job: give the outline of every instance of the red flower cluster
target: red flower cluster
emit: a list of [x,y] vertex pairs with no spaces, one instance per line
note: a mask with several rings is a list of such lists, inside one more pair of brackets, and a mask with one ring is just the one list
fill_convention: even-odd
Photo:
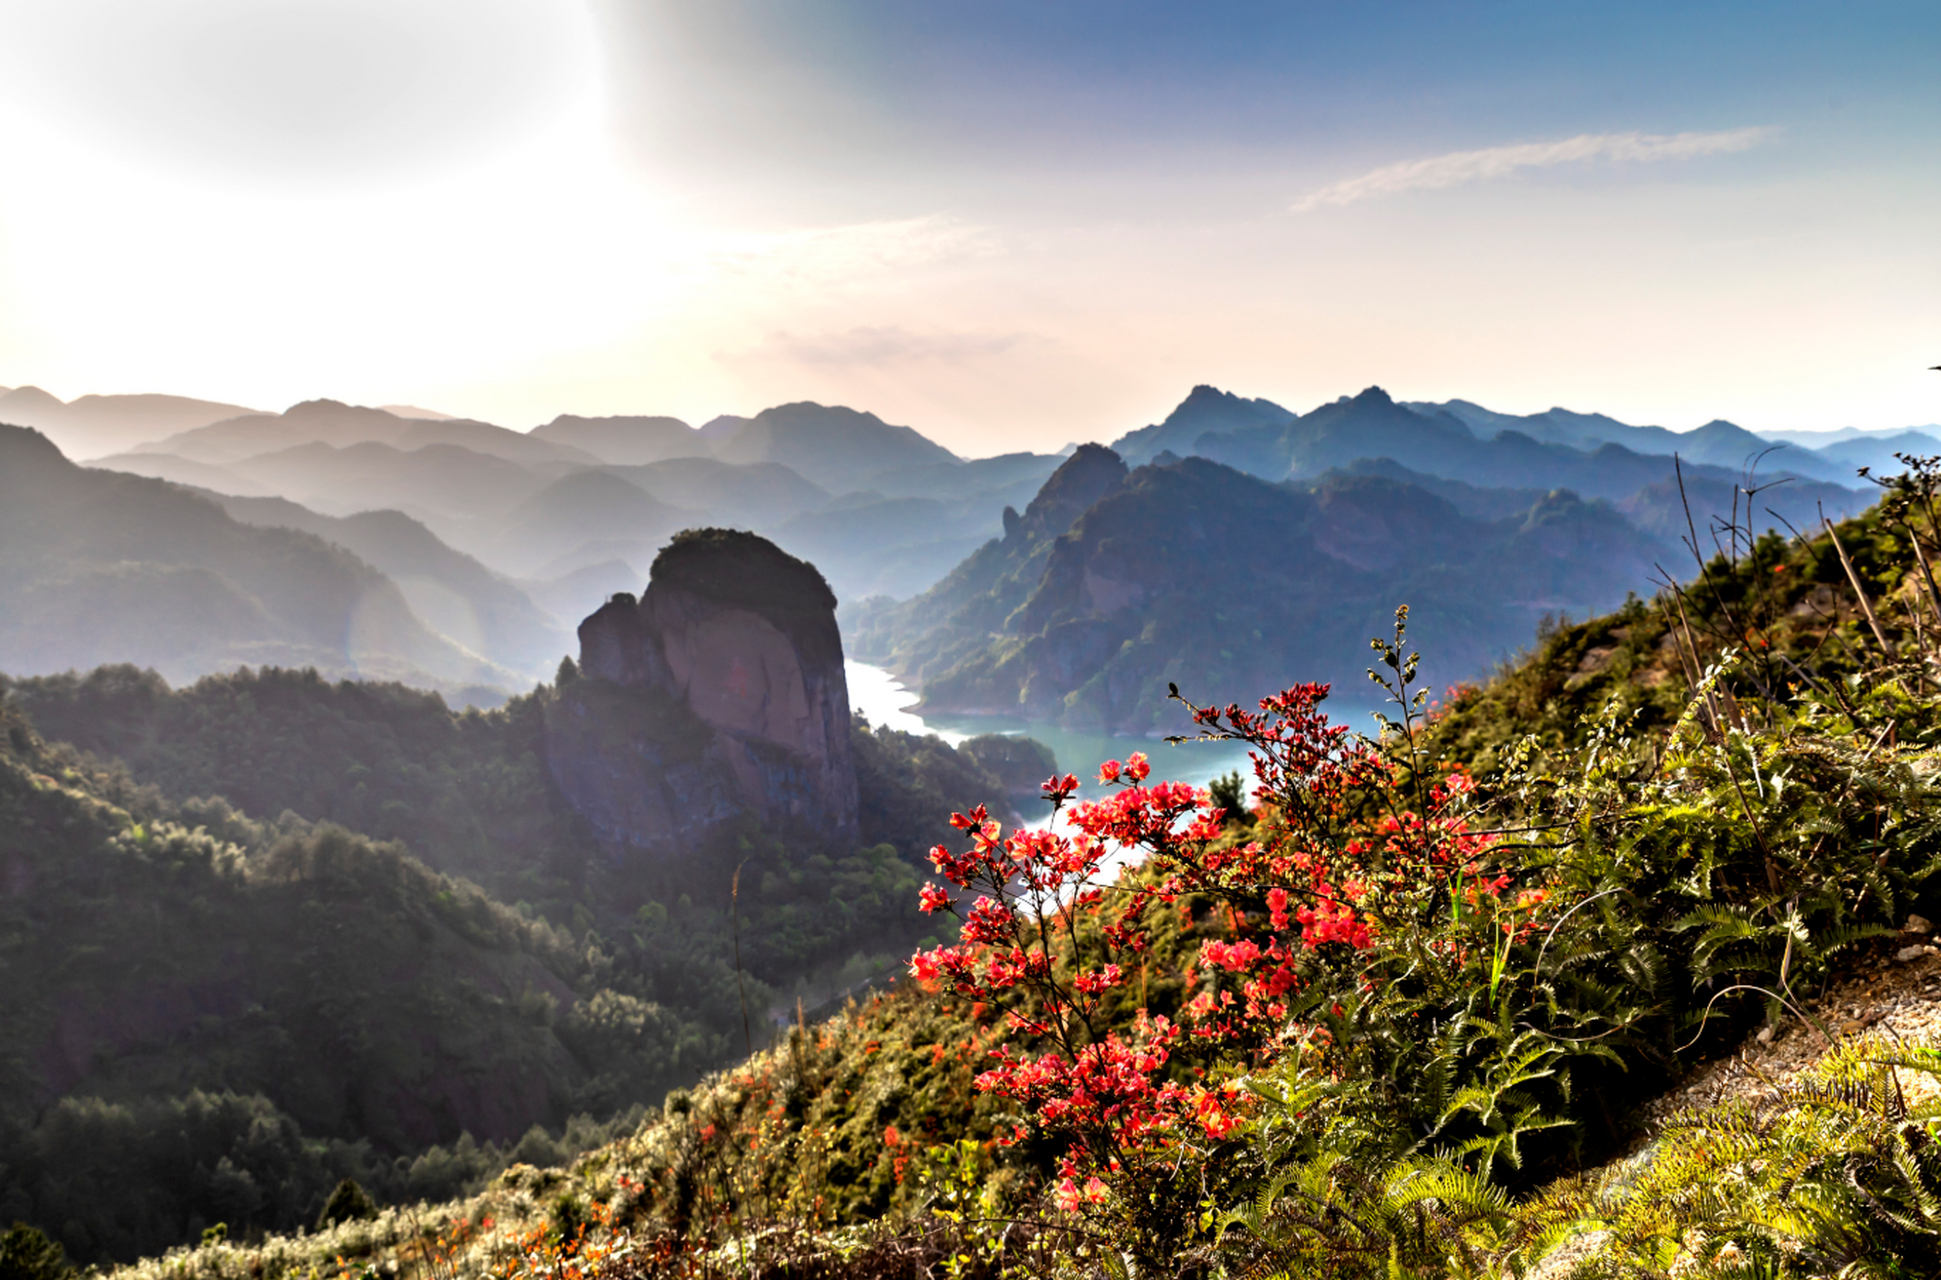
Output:
[[[1071,1210],[1102,1201],[1106,1189],[1095,1176],[1183,1142],[1226,1141],[1245,1123],[1245,1093],[1219,1078],[1301,1039],[1325,1040],[1326,1032],[1291,1024],[1291,1002],[1322,973],[1345,973],[1365,985],[1385,937],[1409,924],[1482,907],[1521,931],[1544,900],[1542,889],[1524,890],[1513,908],[1499,902],[1510,878],[1487,867],[1496,837],[1471,831],[1466,818],[1474,784],[1459,769],[1425,780],[1376,743],[1331,724],[1319,709],[1329,687],[1303,684],[1260,702],[1260,710],[1193,708],[1203,736],[1246,742],[1262,803],[1251,840],[1236,839],[1206,792],[1177,783],[1149,782],[1150,764],[1142,754],[1103,763],[1098,778],[1116,789],[1097,801],[1075,801],[1076,776],[1053,777],[1042,788],[1064,823],[1006,835],[982,806],[951,821],[971,842],[963,853],[939,844],[929,855],[943,880],[975,901],[932,883],[922,889],[920,906],[962,920],[960,942],[913,956],[910,970],[920,981],[1005,1011],[1009,1026],[1037,1041],[1029,1050],[999,1045],[976,1087],[1019,1102],[1034,1125],[1073,1144],[1056,1199]],[[1139,1009],[1129,1028],[1105,1006],[1150,951],[1149,908],[1190,897],[1223,903],[1220,933],[1203,941],[1187,975],[1200,990],[1186,1001],[1178,1023]],[[1143,866],[1137,878],[1107,881],[1107,865]],[[1189,1071],[1184,1053],[1210,1064]]]

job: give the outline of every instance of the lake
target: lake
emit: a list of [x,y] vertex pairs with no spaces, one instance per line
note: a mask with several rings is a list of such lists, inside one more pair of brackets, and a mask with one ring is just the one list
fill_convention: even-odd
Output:
[[[1238,744],[1223,742],[1167,743],[1163,740],[1083,732],[1017,718],[952,716],[921,717],[909,710],[921,696],[903,686],[892,673],[871,664],[849,660],[844,663],[851,704],[873,724],[918,734],[933,733],[955,746],[972,736],[989,733],[1030,736],[1052,749],[1061,772],[1074,773],[1081,781],[1080,797],[1095,798],[1107,790],[1097,783],[1098,764],[1109,759],[1125,760],[1132,752],[1145,751],[1153,766],[1153,778],[1185,782],[1202,788],[1218,776],[1237,769],[1252,782],[1247,750]],[[1372,714],[1381,704],[1376,698],[1364,697],[1358,702],[1336,694],[1325,704],[1336,720],[1345,720],[1357,729],[1373,732]],[[1177,732],[1185,734],[1193,727],[1182,709]]]

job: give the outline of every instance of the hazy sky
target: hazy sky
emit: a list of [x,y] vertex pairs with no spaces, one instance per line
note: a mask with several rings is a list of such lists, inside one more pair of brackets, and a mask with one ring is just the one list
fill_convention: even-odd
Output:
[[854,404],[976,454],[1107,437],[1160,417],[1198,381],[1303,408],[1377,382],[1404,398],[1465,397],[1512,412],[1565,405],[1683,429],[1722,415],[1755,429],[1906,425],[1940,418],[1941,260],[1941,4],[1383,4],[1098,0],[5,0],[0,33],[0,385],[38,384],[60,395],[153,389],[277,408],[310,396],[414,403],[525,428],[560,413],[675,413],[694,421],[798,398]]

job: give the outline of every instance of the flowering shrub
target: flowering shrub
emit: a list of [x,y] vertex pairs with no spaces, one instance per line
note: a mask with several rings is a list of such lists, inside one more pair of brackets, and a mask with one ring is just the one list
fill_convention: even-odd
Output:
[[[1398,1161],[1445,1222],[1493,1222],[1503,1211],[1496,1185],[1567,1167],[1605,1101],[1642,1088],[1788,977],[1883,929],[1855,913],[1890,911],[1934,866],[1829,856],[1828,834],[1866,825],[1866,796],[1884,794],[1851,718],[1767,708],[1764,728],[1730,729],[1711,716],[1728,667],[1707,674],[1686,717],[1647,752],[1614,709],[1596,722],[1581,749],[1545,760],[1529,745],[1507,754],[1486,792],[1462,765],[1437,760],[1401,612],[1376,674],[1402,713],[1371,738],[1326,720],[1326,685],[1297,685],[1247,708],[1188,706],[1200,736],[1246,743],[1257,795],[1250,823],[1232,823],[1206,792],[1154,780],[1143,755],[1102,765],[1103,800],[1075,802],[1076,777],[1051,778],[1043,789],[1061,820],[1050,829],[1005,833],[980,809],[953,819],[970,847],[931,851],[943,883],[925,886],[920,905],[963,920],[959,943],[913,956],[912,974],[1005,1019],[976,1087],[1018,1107],[1017,1137],[1049,1138],[1064,1149],[1052,1201],[1063,1213],[1104,1221],[1150,1258],[1209,1246],[1195,1204],[1244,1202],[1303,1168],[1320,1190],[1302,1229],[1326,1234],[1335,1218],[1401,1223],[1377,1178],[1356,1206],[1339,1201],[1348,1165]],[[1174,1004],[1146,1000],[1154,925],[1169,911],[1189,920],[1198,943],[1185,957],[1185,991]],[[1315,1126],[1363,1135],[1343,1146]],[[1304,1254],[1333,1267],[1345,1253]],[[1603,1143],[1625,1136],[1603,1118]]]
[[[1426,770],[1413,759],[1419,706],[1399,620],[1395,643],[1384,652],[1405,718],[1395,731],[1373,741],[1330,723],[1320,708],[1328,686],[1303,684],[1261,701],[1259,710],[1191,707],[1203,735],[1247,742],[1261,804],[1250,829],[1231,824],[1206,791],[1153,780],[1144,754],[1102,764],[1098,778],[1116,788],[1098,801],[1074,802],[1075,776],[1048,779],[1043,790],[1061,821],[1046,829],[1004,833],[982,808],[952,820],[970,842],[961,853],[941,844],[930,855],[946,886],[925,885],[920,906],[962,919],[960,942],[912,957],[916,978],[1002,1012],[1013,1039],[993,1047],[977,1088],[1017,1104],[1029,1131],[1066,1144],[1054,1201],[1067,1212],[1123,1212],[1135,1204],[1152,1224],[1191,1222],[1178,1203],[1148,1214],[1150,1205],[1205,1194],[1167,1174],[1237,1138],[1252,1106],[1247,1076],[1290,1051],[1343,1070],[1377,1025],[1388,1031],[1480,988],[1508,1001],[1511,952],[1527,949],[1550,892],[1498,862],[1499,836],[1471,827],[1474,784],[1461,769]],[[1186,958],[1191,995],[1168,1013],[1126,1003],[1136,973],[1143,987],[1157,912],[1207,912],[1198,948]],[[1477,1097],[1430,1124],[1455,1133],[1461,1114],[1516,1155],[1517,1116]],[[1535,1077],[1526,1042],[1518,1045],[1524,1083]]]

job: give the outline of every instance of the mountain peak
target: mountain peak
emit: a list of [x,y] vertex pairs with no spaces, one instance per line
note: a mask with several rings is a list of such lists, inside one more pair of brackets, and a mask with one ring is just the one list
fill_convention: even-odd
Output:
[[676,534],[658,553],[650,568],[650,589],[685,590],[719,602],[738,605],[761,612],[800,611],[812,614],[833,613],[836,600],[822,575],[813,565],[788,554],[768,539],[748,531],[714,528],[692,528]]
[[0,424],[0,456],[12,455],[16,458],[31,457],[40,462],[58,461],[67,462],[66,457],[57,445],[36,428]]
[[1250,399],[1201,383],[1162,421],[1128,433],[1113,442],[1112,449],[1134,466],[1150,461],[1159,453],[1170,450],[1179,455],[1194,453],[1196,440],[1210,431],[1216,432],[1283,425],[1298,416],[1265,399]]
[[36,410],[59,409],[66,406],[59,398],[35,386],[24,385],[0,396],[0,411],[11,410]]
[[1121,488],[1128,474],[1127,465],[1115,451],[1094,443],[1085,443],[1052,473],[1026,508],[1020,527],[1033,541],[1062,534],[1088,509],[1104,496]]
[[[580,624],[581,670],[600,679],[576,683],[568,694],[575,714],[548,721],[547,753],[553,774],[573,808],[609,842],[666,855],[709,847],[709,836],[732,824],[740,807],[769,825],[783,822],[819,839],[854,840],[859,820],[858,784],[850,748],[850,711],[834,597],[819,571],[752,532],[707,528],[680,532],[656,557],[644,596],[618,595]],[[660,696],[614,701],[613,684],[639,686]]]
[[957,455],[911,428],[886,423],[874,414],[844,406],[801,401],[767,408],[713,447],[719,460],[735,464],[779,462],[814,483],[826,486],[841,485],[890,469],[960,463]]
[[1394,402],[1392,398],[1384,389],[1377,385],[1371,385],[1359,394],[1353,397],[1351,402],[1360,405],[1392,405]]

